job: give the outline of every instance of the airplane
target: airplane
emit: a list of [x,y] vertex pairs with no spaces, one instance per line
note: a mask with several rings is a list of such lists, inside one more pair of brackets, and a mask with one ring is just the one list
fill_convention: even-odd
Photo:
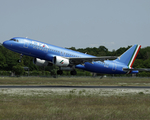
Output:
[[71,75],[76,75],[77,73],[75,69],[81,69],[87,71],[94,72],[92,73],[111,74],[134,74],[139,72],[140,71],[150,71],[150,69],[145,68],[135,69],[132,68],[134,62],[141,47],[141,45],[135,45],[130,48],[120,56],[119,57],[115,56],[106,56],[98,57],[84,53],[79,52],[68,49],[61,47],[56,46],[42,42],[34,40],[27,38],[19,37],[15,37],[11,39],[3,42],[3,46],[8,49],[15,52],[20,53],[20,57],[19,62],[21,62],[21,59],[23,55],[34,57],[33,63],[36,65],[41,66],[50,66],[54,64],[55,65],[59,67],[59,69],[56,74],[62,75],[63,74],[63,70],[69,70]]

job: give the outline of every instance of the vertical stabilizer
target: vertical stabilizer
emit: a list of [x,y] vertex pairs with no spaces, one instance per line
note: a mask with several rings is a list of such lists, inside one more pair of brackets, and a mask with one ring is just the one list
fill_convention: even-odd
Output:
[[115,60],[122,63],[123,63],[129,67],[130,68],[132,68],[132,66],[134,62],[141,47],[141,45],[135,45],[133,46],[120,56]]

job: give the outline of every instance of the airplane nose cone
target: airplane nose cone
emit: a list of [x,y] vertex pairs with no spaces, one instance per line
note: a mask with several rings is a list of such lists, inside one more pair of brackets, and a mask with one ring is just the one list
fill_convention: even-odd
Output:
[[8,45],[8,41],[4,41],[3,44],[4,47],[7,47]]

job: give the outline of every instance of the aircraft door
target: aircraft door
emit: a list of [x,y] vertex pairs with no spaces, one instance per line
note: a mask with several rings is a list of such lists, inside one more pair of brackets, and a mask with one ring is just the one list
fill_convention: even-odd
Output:
[[23,47],[26,48],[28,48],[28,41],[25,40],[24,43]]
[[48,51],[48,49],[44,47],[43,50],[46,54]]
[[116,63],[113,63],[112,71],[116,71],[117,65]]

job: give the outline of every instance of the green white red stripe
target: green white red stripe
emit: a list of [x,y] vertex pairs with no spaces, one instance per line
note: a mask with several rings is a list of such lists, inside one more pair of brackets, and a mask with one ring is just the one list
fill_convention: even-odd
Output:
[[141,47],[141,45],[137,45],[135,50],[132,56],[128,65],[129,68],[132,69],[132,66],[136,58],[139,51]]

